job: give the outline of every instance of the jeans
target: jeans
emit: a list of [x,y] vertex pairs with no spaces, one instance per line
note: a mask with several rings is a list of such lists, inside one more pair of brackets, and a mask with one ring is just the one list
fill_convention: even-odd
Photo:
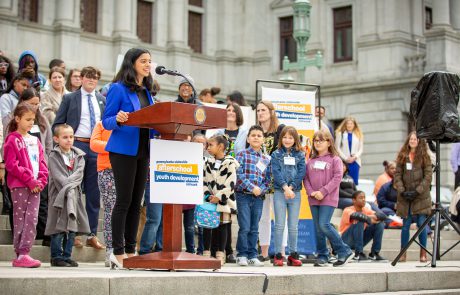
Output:
[[198,244],[197,250],[197,254],[202,255],[204,250],[204,236],[203,232],[204,230],[203,228],[198,226],[197,228]]
[[246,257],[250,259],[257,257],[257,242],[259,233],[258,231],[260,218],[262,214],[263,200],[260,198],[255,197],[251,194],[237,193],[236,198],[238,213],[237,217],[239,226],[238,236],[236,248],[238,257]]
[[194,231],[194,216],[195,210],[194,208],[186,210],[183,210],[183,221],[185,240],[186,248],[186,252],[191,253],[195,253]]
[[50,249],[51,251],[51,259],[56,259],[67,260],[71,258],[72,248],[74,244],[75,232],[71,232],[67,233],[64,232],[51,235]]
[[156,244],[155,242],[154,252],[161,252],[163,249],[163,221],[161,218],[160,223],[157,231],[156,238]]
[[[420,227],[423,223],[427,217],[427,216],[422,214],[416,215],[412,215],[410,207],[409,210],[407,218],[403,218],[403,226],[401,232],[401,248],[404,248],[407,244],[409,240],[409,233],[411,223],[416,221],[417,227]],[[420,244],[426,247],[427,243],[427,231],[426,226],[421,232],[419,236],[419,240]]]
[[325,261],[328,261],[329,253],[326,242],[326,238],[329,239],[333,249],[335,250],[338,255],[338,259],[341,260],[348,256],[352,252],[348,245],[343,242],[340,236],[337,231],[330,222],[335,208],[331,206],[320,206],[316,205],[310,207],[312,214],[315,227],[316,237],[316,245],[317,249],[318,259]]
[[283,191],[279,190],[275,190],[274,197],[275,228],[274,242],[275,246],[275,253],[282,253],[283,246],[282,243],[286,220],[286,209],[288,214],[288,243],[290,252],[297,252],[298,224],[299,220],[300,202],[301,202],[300,195],[300,191],[295,191],[295,199],[286,199]]
[[162,211],[163,205],[159,203],[150,203],[150,184],[148,181],[147,183],[144,196],[146,205],[146,221],[140,243],[140,247],[139,252],[140,255],[147,254],[151,253],[154,246],[157,235],[158,230],[161,222],[162,216]]
[[359,222],[355,224],[351,224],[349,228],[342,234],[342,240],[353,249],[358,252],[363,252],[363,248],[372,240],[373,240],[371,251],[372,253],[376,253],[380,252],[382,244],[383,233],[384,229],[384,223],[380,222],[376,224],[372,224],[365,226],[364,222]]

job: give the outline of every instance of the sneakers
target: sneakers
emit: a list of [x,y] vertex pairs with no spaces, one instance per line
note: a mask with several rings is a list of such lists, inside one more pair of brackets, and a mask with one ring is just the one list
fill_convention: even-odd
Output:
[[230,254],[228,255],[227,255],[226,259],[226,263],[236,263],[236,256],[234,254]]
[[365,253],[361,252],[356,252],[353,258],[352,259],[356,262],[370,262],[369,258],[367,257]]
[[368,257],[369,257],[370,260],[377,261],[387,261],[387,259],[383,257],[378,253],[380,252],[374,252],[376,253],[371,252]]
[[338,267],[346,265],[349,261],[353,259],[354,255],[355,256],[353,252],[350,252],[348,255],[343,258],[338,259],[333,265],[334,267]]
[[262,267],[264,266],[264,263],[262,262],[257,258],[253,258],[248,260],[248,264],[249,266]]
[[67,259],[64,261],[68,263],[70,267],[77,267],[79,266],[77,262],[69,258],[70,259]]
[[328,262],[324,260],[320,259],[317,259],[314,264],[315,267],[326,267],[328,266]]
[[261,255],[260,255],[256,258],[261,262],[270,261],[270,256],[263,257],[265,256]]
[[239,266],[248,266],[248,261],[246,257],[237,257],[236,261]]
[[284,257],[280,254],[282,253],[278,253],[274,256],[273,265],[274,266],[283,266],[284,264],[284,259],[283,259]]
[[54,267],[70,267],[71,265],[63,259],[57,258],[52,258],[50,262],[50,265]]
[[290,252],[292,253],[288,256],[287,265],[290,266],[302,266],[302,262],[299,259],[299,254],[296,252]]
[[38,260],[34,259],[28,255],[23,255],[19,260],[18,258],[13,260],[12,262],[12,266],[15,267],[32,268],[36,268],[41,266],[41,262]]

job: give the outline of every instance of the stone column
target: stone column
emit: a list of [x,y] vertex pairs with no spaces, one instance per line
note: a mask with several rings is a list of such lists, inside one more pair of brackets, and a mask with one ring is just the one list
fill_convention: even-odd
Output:
[[446,28],[451,26],[450,17],[449,6],[450,8],[449,1],[450,0],[435,0],[437,1],[433,1],[433,6],[432,10],[433,16],[433,28],[439,28],[444,27]]
[[460,1],[456,0],[450,0],[450,19],[452,27],[456,30],[460,30]]
[[10,16],[17,16],[18,12],[17,6],[18,8],[18,2],[13,0],[0,0],[0,14],[2,14]]
[[80,15],[79,6],[77,7],[75,0],[62,0],[60,1],[56,1],[56,17],[54,21],[55,24],[59,24],[65,26],[72,27],[76,27],[76,28],[80,27]]
[[135,37],[135,30],[134,28],[136,24],[135,18],[137,13],[136,9],[137,5],[134,5],[133,2],[138,2],[134,1],[116,0],[114,5],[115,9],[114,25],[113,36],[130,37]]
[[168,40],[167,44],[172,47],[187,47],[188,39],[188,0],[169,0],[168,3],[169,7],[168,8]]

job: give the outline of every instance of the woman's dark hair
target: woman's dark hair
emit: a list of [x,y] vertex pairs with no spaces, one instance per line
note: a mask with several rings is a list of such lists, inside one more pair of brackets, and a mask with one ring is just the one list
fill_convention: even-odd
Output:
[[227,109],[231,106],[232,106],[236,115],[236,125],[239,127],[243,125],[244,121],[244,119],[242,111],[240,107],[237,103],[233,102],[229,102],[231,103],[228,103],[226,109]]
[[232,102],[234,102],[240,105],[241,106],[247,106],[246,102],[244,98],[244,97],[241,92],[237,91],[234,91],[226,97]]
[[224,150],[225,151],[227,150],[229,143],[227,135],[217,134],[212,136],[208,139],[208,143],[209,141],[213,141],[216,142],[219,146],[219,144],[223,144]]
[[[34,97],[38,97],[40,100],[40,95],[38,91],[34,88],[29,88],[25,90],[24,90],[20,97],[19,96],[18,105],[26,102]],[[35,121],[39,127],[41,132],[45,132],[49,124],[46,118],[42,115],[39,106],[36,110],[36,116]]]
[[15,70],[14,66],[10,60],[5,56],[0,56],[0,62],[4,62],[9,64],[5,76],[5,78],[7,82],[8,87],[12,81],[15,75]]
[[[125,55],[120,69],[116,75],[112,82],[117,83],[115,82],[120,82],[127,86],[131,91],[138,91],[142,88],[137,83],[136,79],[137,75],[135,70],[134,65],[136,61],[142,54],[146,53],[150,55],[149,51],[145,49],[136,48],[132,48],[127,51]],[[153,78],[149,72],[149,76],[145,77],[142,82],[143,86],[149,91],[152,91],[153,85]]]
[[74,72],[80,72],[81,74],[81,70],[76,68],[74,68],[69,71],[68,77],[66,81],[65,87],[68,91],[72,91],[73,85],[72,87],[71,80],[72,76]]
[[21,118],[25,113],[31,112],[35,114],[36,114],[35,109],[30,105],[26,103],[21,103],[23,104],[18,104],[14,110],[12,119],[8,125],[8,134],[13,132],[17,130],[18,129],[18,125],[15,119],[17,117]]
[[24,80],[30,81],[28,80],[30,79],[21,72],[20,72],[16,74],[11,81],[11,82],[5,92],[5,93],[9,93],[14,87],[14,82]]
[[221,89],[222,88],[216,87],[212,87],[210,90],[211,96],[214,96],[220,93]]

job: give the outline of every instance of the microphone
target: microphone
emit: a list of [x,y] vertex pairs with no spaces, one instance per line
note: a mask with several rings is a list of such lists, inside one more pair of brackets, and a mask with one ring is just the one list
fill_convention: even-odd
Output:
[[176,71],[172,70],[168,70],[163,66],[157,66],[155,70],[156,74],[161,75],[166,74],[174,76],[181,76],[181,74]]

